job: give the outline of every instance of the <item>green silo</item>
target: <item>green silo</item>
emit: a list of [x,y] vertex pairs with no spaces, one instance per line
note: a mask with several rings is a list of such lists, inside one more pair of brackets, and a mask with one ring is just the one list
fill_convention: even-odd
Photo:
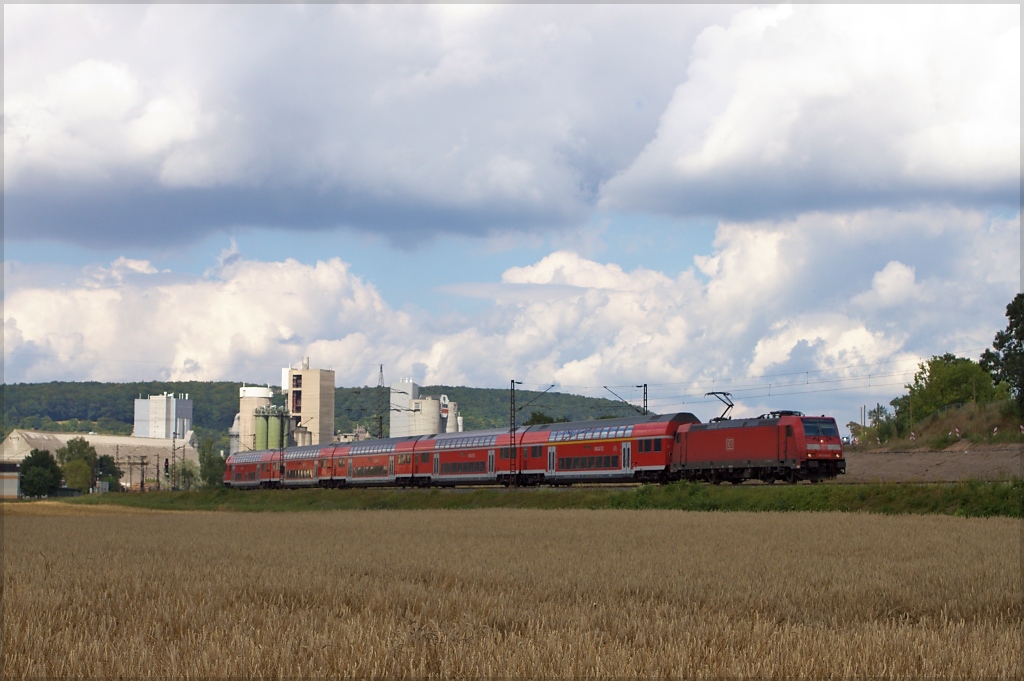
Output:
[[264,450],[268,449],[268,418],[266,415],[257,413],[255,417],[255,439],[254,450]]
[[272,413],[267,417],[268,425],[267,429],[268,449],[282,449],[282,418],[280,414],[276,413]]

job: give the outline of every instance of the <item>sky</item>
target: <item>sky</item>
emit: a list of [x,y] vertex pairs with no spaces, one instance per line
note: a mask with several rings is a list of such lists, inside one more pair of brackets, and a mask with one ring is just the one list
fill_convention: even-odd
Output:
[[382,365],[387,384],[407,376],[424,385],[546,389],[608,398],[611,390],[638,405],[644,383],[655,412],[691,411],[704,421],[720,413],[711,391],[730,391],[739,416],[789,408],[858,422],[862,405],[886,404],[904,391],[921,361],[948,352],[976,359],[1006,325],[1005,307],[1021,288],[1020,6],[700,5],[4,5],[4,382],[224,380],[277,384],[281,369],[309,356],[311,366],[335,369],[338,386],[375,385]]

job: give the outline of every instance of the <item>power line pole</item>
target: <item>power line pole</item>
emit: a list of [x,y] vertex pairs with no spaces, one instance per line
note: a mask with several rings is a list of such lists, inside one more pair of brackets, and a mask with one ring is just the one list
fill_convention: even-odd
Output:
[[381,363],[379,370],[378,387],[380,394],[378,398],[378,439],[383,439],[383,424],[385,404],[390,405],[390,399],[385,388],[383,370],[383,366]]
[[516,419],[515,392],[515,386],[522,383],[513,379],[510,382],[510,438],[509,442],[510,464],[509,474],[510,478],[510,482],[513,486],[517,486],[518,480],[516,442]]
[[171,489],[173,492],[176,488],[177,468],[175,464],[176,436],[176,432],[172,432],[171,466],[171,476],[170,483]]

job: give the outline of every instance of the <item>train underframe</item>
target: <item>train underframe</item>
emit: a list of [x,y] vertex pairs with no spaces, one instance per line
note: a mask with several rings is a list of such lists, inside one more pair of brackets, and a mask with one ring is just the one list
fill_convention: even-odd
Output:
[[452,487],[470,485],[498,485],[507,487],[568,486],[575,484],[618,484],[634,482],[665,484],[680,480],[718,484],[725,482],[737,484],[752,480],[773,484],[777,482],[796,483],[803,481],[815,483],[845,474],[846,468],[845,459],[830,460],[808,460],[801,462],[769,462],[746,465],[696,464],[658,469],[634,471],[631,475],[568,478],[564,477],[547,478],[543,472],[526,472],[517,474],[499,473],[495,478],[479,479],[437,479],[430,476],[406,476],[390,480],[372,481],[336,479],[323,479],[307,484],[282,484],[277,481],[264,481],[257,485],[239,486],[246,489],[263,488],[300,488],[314,486],[329,488],[362,487],[390,487],[411,488]]
[[817,483],[822,480],[834,478],[845,473],[846,465],[842,458],[832,460],[808,460],[801,462],[768,462],[745,465],[726,465],[718,464],[696,465],[682,467],[669,474],[669,480],[684,480],[717,484],[724,482],[740,484],[748,480],[756,480],[770,484],[777,482],[796,483],[802,481]]

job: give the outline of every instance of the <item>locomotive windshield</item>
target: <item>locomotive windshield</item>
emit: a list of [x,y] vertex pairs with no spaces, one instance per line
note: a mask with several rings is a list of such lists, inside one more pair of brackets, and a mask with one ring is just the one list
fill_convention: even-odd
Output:
[[839,432],[834,420],[830,418],[802,418],[804,433],[808,436],[839,437]]

